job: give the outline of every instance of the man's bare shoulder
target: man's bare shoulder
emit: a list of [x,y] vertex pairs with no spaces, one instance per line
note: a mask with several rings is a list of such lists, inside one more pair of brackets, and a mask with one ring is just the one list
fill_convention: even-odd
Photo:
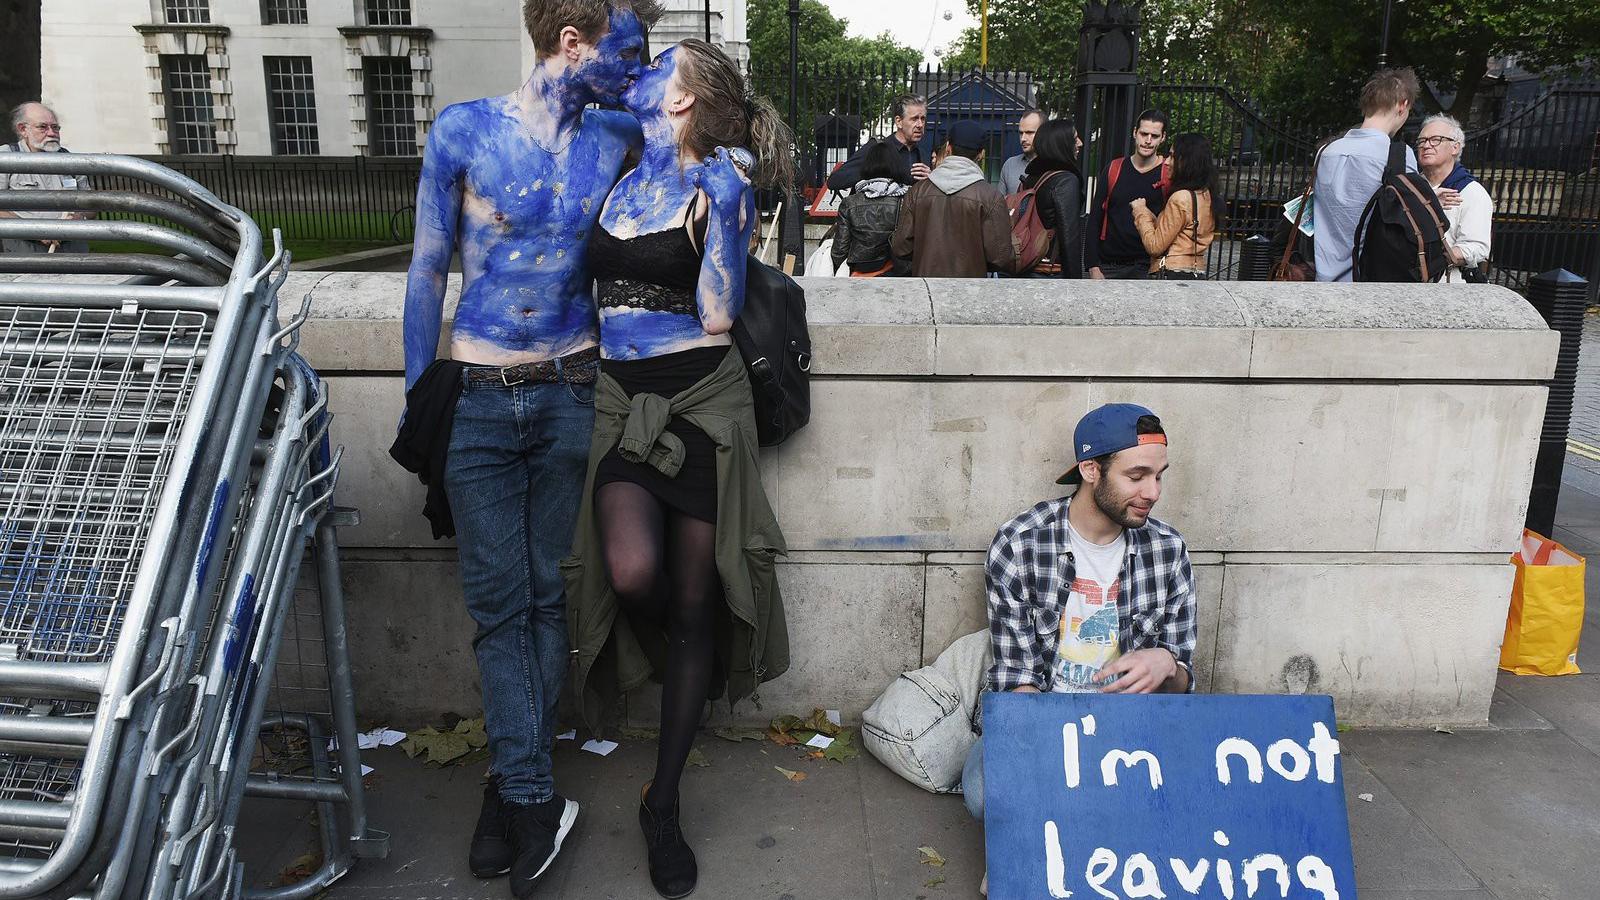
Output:
[[638,121],[632,114],[622,111],[592,108],[584,110],[583,127],[595,129],[605,136],[633,145],[642,142],[642,131]]

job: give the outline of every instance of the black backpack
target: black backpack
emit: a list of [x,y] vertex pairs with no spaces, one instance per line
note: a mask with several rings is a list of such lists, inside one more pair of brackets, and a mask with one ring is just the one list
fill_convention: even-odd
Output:
[[1363,211],[1354,235],[1352,280],[1360,282],[1436,282],[1445,272],[1449,263],[1443,239],[1448,227],[1443,209],[1433,189],[1422,174],[1405,171],[1405,144],[1393,139],[1381,186]]
[[790,277],[750,256],[747,265],[744,306],[732,329],[734,342],[745,361],[753,393],[759,445],[776,446],[808,422],[810,413],[809,378],[811,351],[803,289]]

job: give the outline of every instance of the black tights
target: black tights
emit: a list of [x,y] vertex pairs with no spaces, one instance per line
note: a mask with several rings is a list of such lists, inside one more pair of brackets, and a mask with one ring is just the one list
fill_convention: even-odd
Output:
[[646,489],[630,482],[609,482],[597,489],[597,513],[608,580],[626,612],[661,627],[669,640],[661,703],[661,730],[655,776],[648,800],[652,807],[666,812],[676,803],[681,775],[704,709],[712,678],[714,615],[721,592],[715,564],[715,526],[665,506]]

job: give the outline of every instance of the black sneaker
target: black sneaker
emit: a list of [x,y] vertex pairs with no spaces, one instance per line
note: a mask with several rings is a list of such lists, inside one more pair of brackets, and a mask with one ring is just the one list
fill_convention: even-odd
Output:
[[530,897],[538,878],[544,874],[559,853],[563,842],[573,828],[579,809],[579,803],[553,794],[547,802],[532,804],[506,804],[514,860],[511,866],[511,887],[513,895],[518,898]]
[[509,825],[505,806],[499,792],[499,778],[491,774],[484,789],[483,803],[473,835],[469,851],[469,869],[474,876],[480,878],[491,878],[505,874],[510,871],[514,856],[510,842]]
[[675,801],[669,813],[655,813],[641,800],[639,818],[646,842],[648,866],[652,884],[661,896],[670,900],[686,897],[696,889],[698,876],[697,862],[693,852],[685,840],[681,829],[679,804]]

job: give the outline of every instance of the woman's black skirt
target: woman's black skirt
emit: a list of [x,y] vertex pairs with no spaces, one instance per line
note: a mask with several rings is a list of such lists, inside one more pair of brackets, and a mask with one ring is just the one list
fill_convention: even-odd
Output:
[[[610,482],[629,482],[642,486],[664,504],[681,513],[711,523],[716,521],[717,487],[714,439],[693,425],[674,416],[665,429],[680,438],[685,448],[685,457],[677,477],[669,478],[650,464],[628,461],[614,447],[602,458],[596,470],[595,491]],[[641,392],[655,393],[669,399],[714,372],[730,350],[725,345],[691,349],[656,357],[631,360],[601,360],[601,371],[616,380],[630,398]]]

